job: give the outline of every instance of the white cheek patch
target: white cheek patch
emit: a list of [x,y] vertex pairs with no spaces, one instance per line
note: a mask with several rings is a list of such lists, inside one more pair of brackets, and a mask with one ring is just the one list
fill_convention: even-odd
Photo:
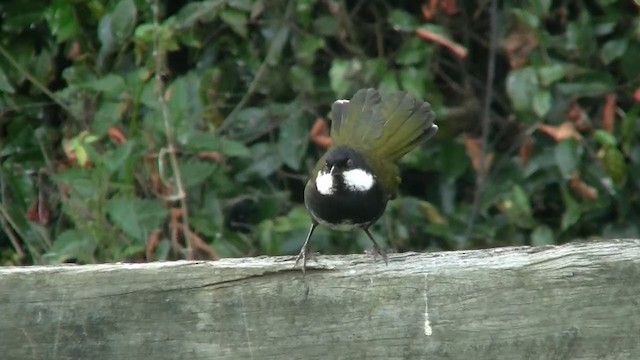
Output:
[[320,172],[316,179],[316,187],[319,193],[323,195],[332,195],[335,191],[333,181],[333,177],[330,173]]
[[371,189],[375,183],[374,177],[369,173],[361,169],[351,169],[343,172],[344,183],[348,190],[363,192],[367,191]]

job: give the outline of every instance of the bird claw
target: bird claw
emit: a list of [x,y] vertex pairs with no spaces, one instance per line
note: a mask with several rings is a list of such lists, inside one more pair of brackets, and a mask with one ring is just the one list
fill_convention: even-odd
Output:
[[374,261],[377,261],[377,254],[381,255],[381,256],[385,263],[385,265],[388,265],[388,260],[387,256],[386,251],[382,250],[378,244],[373,237],[368,228],[363,228],[363,229],[366,234],[369,238],[373,244],[373,253]]
[[309,250],[309,241],[315,229],[318,224],[314,221],[311,225],[306,239],[298,255],[294,264],[294,269],[302,258],[302,266],[303,278],[307,270],[306,269],[307,260],[310,256],[315,260],[315,258],[310,255]]
[[379,254],[385,263],[385,265],[388,265],[388,259],[386,251],[378,246],[377,244],[374,244],[372,251],[370,251],[373,257],[375,263],[376,262],[378,261],[378,256]]
[[300,262],[301,259],[302,261],[302,268],[303,276],[306,272],[306,266],[309,259],[317,262],[317,260],[315,254],[311,254],[308,247],[303,247],[297,257],[293,267],[296,268]]

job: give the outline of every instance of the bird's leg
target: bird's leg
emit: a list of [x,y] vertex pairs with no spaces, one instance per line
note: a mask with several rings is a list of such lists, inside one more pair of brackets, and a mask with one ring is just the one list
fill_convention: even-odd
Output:
[[302,258],[303,265],[302,263],[302,271],[304,276],[306,269],[306,264],[309,257],[309,242],[312,235],[314,231],[318,224],[315,220],[313,220],[308,234],[304,243],[296,259],[294,266],[294,269]]
[[382,257],[386,265],[388,265],[388,259],[386,253],[386,251],[382,250],[375,240],[374,239],[367,226],[366,228],[362,228],[372,242],[374,246],[373,245],[374,251],[374,261],[376,257],[376,254],[380,254]]

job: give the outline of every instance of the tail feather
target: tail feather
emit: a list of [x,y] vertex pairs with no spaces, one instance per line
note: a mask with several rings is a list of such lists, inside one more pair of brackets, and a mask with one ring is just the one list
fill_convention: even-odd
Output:
[[332,124],[331,137],[335,144],[345,144],[358,145],[364,143],[370,138],[376,138],[380,136],[381,125],[383,121],[378,111],[377,111],[382,100],[379,93],[374,89],[363,89],[355,93],[351,100],[337,100],[332,107]]
[[422,142],[433,136],[437,131],[438,127],[433,124],[435,116],[429,103],[418,99],[405,92],[391,94],[382,98],[376,89],[363,89],[356,92],[350,101],[344,100],[337,100],[332,107],[332,124],[331,137],[335,145],[346,145],[369,150],[372,155],[394,161],[400,158]]

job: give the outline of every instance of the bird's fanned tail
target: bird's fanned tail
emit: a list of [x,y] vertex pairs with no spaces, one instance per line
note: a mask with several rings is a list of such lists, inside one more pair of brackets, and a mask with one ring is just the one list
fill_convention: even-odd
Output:
[[331,137],[334,145],[347,144],[355,148],[367,149],[373,155],[393,161],[397,160],[417,146],[431,137],[437,132],[438,128],[434,123],[435,115],[431,109],[430,104],[405,92],[396,93],[381,97],[378,91],[374,89],[362,89],[355,93],[351,100],[337,100],[332,107],[332,124]]

